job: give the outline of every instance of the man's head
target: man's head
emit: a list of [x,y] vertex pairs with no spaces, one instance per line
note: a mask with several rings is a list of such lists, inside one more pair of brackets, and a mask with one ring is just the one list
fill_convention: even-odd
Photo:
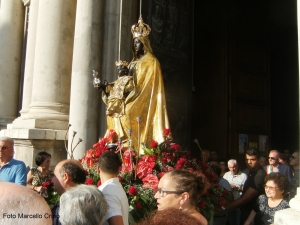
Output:
[[[102,224],[106,217],[108,209],[108,205],[103,194],[96,187],[82,184],[69,189],[61,196],[60,201],[60,221],[62,225],[78,225],[85,224],[94,225],[98,225]],[[77,211],[74,214],[74,208]]]
[[261,156],[260,159],[260,165],[263,167],[267,165],[268,165],[268,158],[265,156]]
[[12,138],[6,137],[0,137],[0,160],[5,163],[7,163],[12,157],[13,159],[14,151],[14,142]]
[[279,163],[279,151],[277,150],[271,150],[269,154],[269,163],[270,165],[277,166]]
[[203,156],[203,159],[204,163],[208,163],[209,161],[210,155],[210,151],[206,149],[205,148],[202,152]]
[[299,168],[299,160],[300,154],[299,156],[299,151],[294,151],[296,152],[293,152],[290,158],[290,165],[293,166],[294,170],[300,169]]
[[234,176],[235,175],[239,172],[239,167],[237,161],[234,159],[230,159],[228,162],[228,168]]
[[104,173],[117,176],[117,175],[119,172],[121,164],[122,164],[119,158],[118,154],[117,154],[113,152],[106,152],[102,154],[101,155],[99,159],[100,174],[103,173]]
[[210,154],[210,159],[213,161],[218,161],[219,160],[219,156],[217,152],[215,151],[211,151]]
[[[7,182],[1,182],[0,185],[0,225],[12,224],[17,225],[29,224],[34,225],[41,225],[39,224],[48,225],[52,225],[51,211],[47,203],[43,197],[30,189],[21,185],[16,184]],[[24,217],[18,216],[23,214],[24,215],[37,215],[36,218]]]
[[260,168],[261,167],[259,162],[260,156],[260,155],[259,151],[255,148],[250,148],[245,151],[245,156],[246,164],[248,168],[250,171],[254,171]]
[[83,184],[84,183],[86,179],[86,175],[84,170],[80,162],[76,160],[70,159],[59,162],[54,169],[54,175],[52,179],[55,188],[59,195],[63,194],[68,188],[73,187],[79,184]]

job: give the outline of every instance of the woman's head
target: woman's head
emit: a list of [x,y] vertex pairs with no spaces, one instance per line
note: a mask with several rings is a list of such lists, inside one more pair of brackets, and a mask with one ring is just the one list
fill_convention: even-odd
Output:
[[223,159],[221,159],[220,161],[219,159],[219,164],[222,172],[224,172],[228,171],[227,161]]
[[35,159],[36,165],[39,166],[47,168],[49,168],[51,161],[51,154],[50,154],[46,152],[40,152],[36,155]]
[[138,223],[138,225],[173,225],[177,224],[184,225],[198,225],[199,223],[200,222],[193,217],[178,209],[172,208],[166,208],[168,209],[158,211],[154,211],[147,216],[144,220]]
[[288,188],[289,184],[288,178],[284,175],[280,173],[271,173],[265,176],[265,190],[267,197],[276,197],[280,196],[282,197],[286,192]]
[[197,173],[192,173],[186,170],[176,169],[166,173],[161,179],[158,186],[158,190],[154,197],[157,199],[158,206],[158,210],[162,210],[170,207],[177,208],[181,207],[183,208],[188,204],[194,206],[197,204],[200,198],[207,190],[209,185],[206,178],[203,174]]

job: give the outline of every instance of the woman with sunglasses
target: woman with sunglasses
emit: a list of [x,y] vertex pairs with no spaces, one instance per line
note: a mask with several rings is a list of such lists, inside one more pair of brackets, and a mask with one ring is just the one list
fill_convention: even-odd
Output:
[[289,183],[288,178],[284,175],[280,173],[273,173],[268,174],[265,178],[265,195],[260,195],[255,205],[248,218],[243,225],[248,225],[252,224],[259,225],[268,225],[274,223],[274,218],[275,212],[290,207],[287,201],[283,199],[284,196],[288,188]]
[[154,197],[157,201],[157,206],[159,211],[169,208],[175,208],[179,209],[183,212],[197,219],[201,225],[207,225],[208,223],[204,216],[198,211],[196,206],[201,196],[208,190],[209,184],[205,176],[201,174],[196,173],[192,173],[186,170],[179,169],[175,169],[166,173],[160,180],[158,186],[158,190]]

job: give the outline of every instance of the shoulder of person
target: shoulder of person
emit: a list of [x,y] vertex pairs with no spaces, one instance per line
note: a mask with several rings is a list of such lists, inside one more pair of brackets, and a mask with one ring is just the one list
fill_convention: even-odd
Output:
[[263,200],[267,199],[266,195],[264,194],[260,194],[262,195],[259,195],[258,199]]

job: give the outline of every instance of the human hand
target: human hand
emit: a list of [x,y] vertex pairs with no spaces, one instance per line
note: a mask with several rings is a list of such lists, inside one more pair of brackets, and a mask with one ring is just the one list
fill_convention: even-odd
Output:
[[42,186],[38,186],[33,189],[38,192],[39,193],[40,193],[44,192],[44,188]]

